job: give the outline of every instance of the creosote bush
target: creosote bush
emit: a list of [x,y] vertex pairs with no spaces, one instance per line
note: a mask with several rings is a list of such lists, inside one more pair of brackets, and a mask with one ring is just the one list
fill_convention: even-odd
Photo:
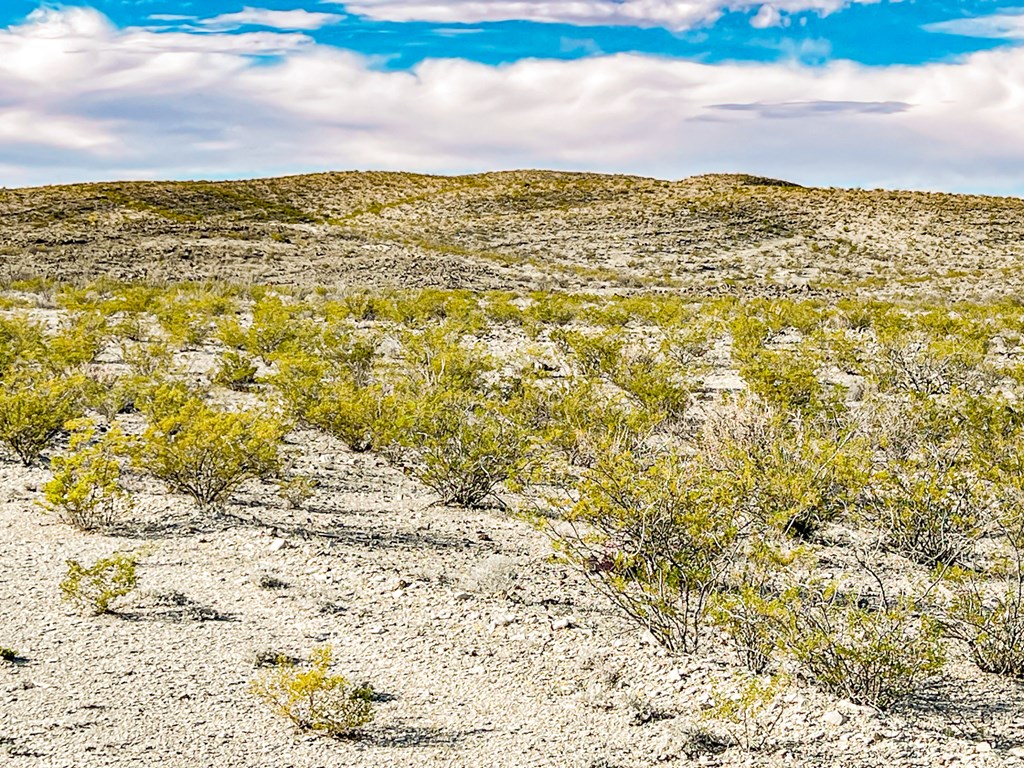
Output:
[[442,503],[468,507],[479,507],[496,500],[495,494],[499,486],[508,479],[525,456],[525,448],[521,428],[512,417],[507,406],[495,400],[464,392],[453,391],[399,399],[389,414],[390,424],[380,434],[386,455],[439,496]]
[[821,688],[839,697],[884,710],[920,690],[940,672],[945,660],[941,623],[910,598],[888,600],[883,596],[877,606],[857,595],[842,594],[833,586],[820,591],[814,590],[792,603],[788,626],[783,638],[785,652],[793,656],[804,672]]
[[611,451],[601,456],[565,497],[550,497],[562,519],[547,525],[558,550],[579,567],[630,617],[670,650],[690,653],[701,646],[720,581],[739,553],[741,523],[731,505],[718,503],[710,489],[705,485],[694,462],[672,454],[649,458]]
[[368,686],[355,686],[343,676],[331,673],[332,649],[327,645],[313,650],[308,667],[302,668],[283,656],[279,658],[275,666],[262,672],[251,684],[251,692],[269,705],[274,712],[289,719],[299,728],[337,738],[354,737],[373,718],[372,689]]
[[116,553],[110,557],[99,560],[91,566],[85,566],[76,560],[66,560],[67,574],[60,587],[64,599],[95,614],[109,613],[113,602],[131,592],[137,585],[138,580],[136,570],[138,561],[134,556],[122,553]]
[[282,440],[289,427],[277,417],[267,412],[219,410],[188,394],[165,388],[156,394],[151,410],[151,423],[131,448],[135,465],[167,484],[173,491],[190,496],[202,509],[222,508],[244,482],[255,479],[270,480],[278,475],[282,467]]
[[119,456],[124,454],[126,447],[124,436],[115,427],[97,440],[95,424],[86,421],[68,424],[73,429],[67,453],[55,456],[51,461],[53,477],[43,488],[45,499],[44,508],[56,514],[64,521],[83,531],[89,531],[109,527],[131,509],[131,498],[121,484],[121,464]]
[[84,411],[86,382],[83,376],[53,377],[34,372],[22,372],[6,378],[0,385],[0,443],[27,466],[34,464],[64,429],[68,422],[81,417]]

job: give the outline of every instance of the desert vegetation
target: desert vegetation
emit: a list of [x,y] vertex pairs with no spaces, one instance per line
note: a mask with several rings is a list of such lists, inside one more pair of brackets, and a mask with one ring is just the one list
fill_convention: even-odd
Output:
[[[5,288],[0,330],[0,436],[10,472],[32,473],[34,524],[66,526],[67,567],[57,591],[89,615],[146,615],[143,585],[164,544],[131,553],[138,539],[159,534],[160,541],[260,522],[263,506],[288,508],[291,535],[326,542],[308,563],[325,562],[337,534],[313,524],[318,487],[309,463],[356,462],[403,479],[443,515],[472,514],[547,542],[532,576],[557,583],[572,573],[595,611],[612,611],[591,633],[633,632],[664,658],[720,664],[720,679],[691,694],[693,712],[656,710],[639,698],[627,707],[642,724],[678,719],[686,749],[766,761],[800,750],[799,727],[783,732],[792,703],[810,695],[822,707],[901,719],[909,733],[929,722],[928,702],[957,709],[959,692],[1024,680],[1024,431],[1023,307],[1016,302],[682,296],[678,292],[623,295],[531,291],[289,289],[216,283],[181,283],[12,281]],[[299,729],[332,736],[372,738],[387,700],[335,672],[331,647],[307,645],[308,662],[275,655],[251,682],[250,692]],[[289,579],[262,572],[250,580],[266,593],[287,592]],[[1016,743],[1010,734],[975,739],[1009,756]],[[511,601],[516,580],[503,573],[489,592]],[[279,549],[289,546],[284,524],[265,523]],[[496,613],[490,632],[515,623]]]

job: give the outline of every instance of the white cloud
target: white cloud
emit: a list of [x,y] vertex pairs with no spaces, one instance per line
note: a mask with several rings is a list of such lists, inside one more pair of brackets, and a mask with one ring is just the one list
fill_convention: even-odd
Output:
[[782,26],[783,22],[783,17],[777,8],[773,5],[765,4],[759,10],[750,21],[751,26],[760,29]]
[[926,25],[925,29],[932,32],[951,34],[971,37],[1020,40],[1024,40],[1024,10],[1014,12],[1008,12],[979,17],[958,19]]
[[228,13],[208,18],[202,19],[197,22],[200,26],[218,30],[232,30],[247,26],[256,26],[282,30],[290,30],[313,31],[337,23],[345,18],[342,14],[311,12],[302,9],[288,10],[274,10],[246,7],[240,12]]
[[[460,60],[427,60],[410,72],[379,71],[365,58],[291,34],[237,35],[115,28],[95,10],[70,9],[37,13],[26,23],[0,32],[0,184],[147,176],[168,178],[246,176],[325,169],[382,168],[448,173],[519,167],[549,167],[638,173],[670,178],[708,171],[734,170],[790,178],[804,183],[1024,191],[1024,149],[1016,127],[1024,123],[1024,47],[974,54],[958,63],[866,68],[844,61],[813,69],[795,64],[710,64],[635,55],[597,56],[575,61],[527,60],[493,67]],[[277,60],[254,62],[252,55],[276,51]]]
[[780,23],[782,13],[814,11],[824,15],[837,11],[853,3],[875,3],[881,0],[777,0],[767,4],[762,0],[351,0],[345,4],[347,11],[360,16],[389,21],[425,21],[445,23],[478,23],[515,20],[588,26],[601,25],[663,27],[678,31],[716,20],[725,11],[757,11],[752,20],[756,27]]

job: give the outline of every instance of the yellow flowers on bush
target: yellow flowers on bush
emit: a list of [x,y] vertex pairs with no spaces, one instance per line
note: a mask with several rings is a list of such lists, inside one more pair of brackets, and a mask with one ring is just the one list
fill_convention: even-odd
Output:
[[45,498],[44,507],[78,529],[88,531],[110,527],[131,508],[131,499],[121,484],[121,464],[118,455],[124,453],[126,446],[124,436],[115,428],[97,440],[95,426],[90,421],[69,424],[73,429],[67,453],[55,456],[50,462],[54,477],[43,486]]
[[370,686],[354,686],[343,675],[331,674],[332,650],[328,644],[314,650],[307,669],[301,668],[287,659],[280,658],[274,667],[264,672],[252,682],[250,689],[254,695],[268,704],[275,713],[287,718],[301,729],[337,738],[354,737],[373,717],[373,692]]

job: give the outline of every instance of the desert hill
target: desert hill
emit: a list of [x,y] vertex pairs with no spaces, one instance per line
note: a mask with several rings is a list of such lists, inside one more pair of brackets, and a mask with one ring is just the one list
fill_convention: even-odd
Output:
[[665,288],[698,293],[732,292],[829,294],[840,290],[885,296],[925,289],[957,298],[1012,294],[1022,286],[1021,263],[1024,252],[1024,202],[1020,199],[926,193],[805,188],[788,182],[742,175],[706,175],[673,182],[638,177],[540,171],[516,171],[455,177],[376,172],[331,173],[231,182],[122,182],[0,190],[0,278],[43,273],[62,280],[103,276],[125,279],[214,279],[291,283],[459,287],[476,289],[559,288],[590,291]]

